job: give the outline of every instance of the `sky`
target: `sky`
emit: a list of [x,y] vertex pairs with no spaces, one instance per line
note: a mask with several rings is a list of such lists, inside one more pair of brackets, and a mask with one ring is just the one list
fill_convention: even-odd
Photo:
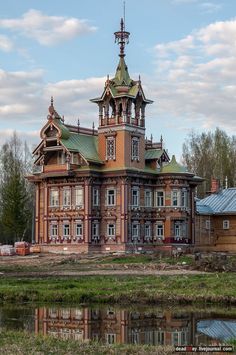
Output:
[[[114,32],[119,30],[120,19],[123,15],[123,0],[9,0],[0,2],[0,145],[7,141],[14,131],[32,147],[40,142],[39,131],[46,122],[51,96],[54,96],[54,106],[60,115],[64,115],[66,123],[75,124],[79,117],[81,126],[92,127],[92,122],[98,123],[98,109],[90,99],[101,95],[107,75],[113,78],[119,59],[119,48],[114,42]],[[145,96],[155,102],[146,108],[146,135],[157,142],[163,136],[165,146],[170,156],[174,154],[181,160],[182,145],[192,130],[199,133],[219,127],[231,135],[236,133],[236,0],[126,0],[125,20],[126,30],[130,32],[130,41],[126,48],[126,60],[131,78],[137,81],[140,74]]]

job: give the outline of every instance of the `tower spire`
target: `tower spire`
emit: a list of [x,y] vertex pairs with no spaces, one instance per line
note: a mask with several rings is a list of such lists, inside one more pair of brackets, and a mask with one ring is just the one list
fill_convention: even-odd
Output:
[[120,47],[120,52],[119,56],[122,57],[126,56],[125,55],[125,51],[124,53],[125,48],[125,44],[128,44],[129,42],[129,37],[130,33],[126,31],[125,30],[125,25],[124,20],[125,19],[121,18],[120,27],[120,31],[118,31],[114,33],[115,37],[115,41]]

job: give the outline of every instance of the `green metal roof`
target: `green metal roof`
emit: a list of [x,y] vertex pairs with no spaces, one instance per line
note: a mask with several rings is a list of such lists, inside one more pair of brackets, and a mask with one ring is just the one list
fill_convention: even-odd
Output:
[[143,91],[141,85],[140,81],[135,81],[131,79],[129,75],[127,66],[123,57],[121,57],[119,61],[119,63],[116,70],[115,77],[110,80],[109,79],[106,81],[106,85],[102,95],[100,98],[95,98],[90,100],[93,102],[97,102],[96,103],[103,101],[105,95],[106,95],[108,88],[113,98],[126,97],[130,97],[131,99],[135,99],[140,91],[143,98],[144,102],[148,103],[152,103],[154,101],[146,99]]
[[130,86],[132,82],[128,72],[128,68],[125,62],[124,57],[120,57],[120,59],[119,63],[117,67],[115,76],[112,80],[116,86],[121,86],[125,85],[126,86]]
[[63,124],[61,121],[61,119],[55,118],[53,121],[53,122],[58,128],[61,132],[61,139],[68,139],[70,136],[70,132],[68,128],[64,125]]
[[161,173],[185,173],[189,174],[189,173],[185,167],[180,165],[176,160],[175,155],[173,155],[171,161],[166,165],[162,166],[161,171]]
[[145,151],[145,160],[159,159],[164,152],[164,150],[160,149],[149,149]]
[[61,143],[69,150],[71,151],[75,151],[81,153],[84,158],[89,161],[91,161],[97,163],[102,163],[98,155],[97,140],[97,136],[87,135],[71,132],[70,133],[69,138],[65,139],[61,139]]

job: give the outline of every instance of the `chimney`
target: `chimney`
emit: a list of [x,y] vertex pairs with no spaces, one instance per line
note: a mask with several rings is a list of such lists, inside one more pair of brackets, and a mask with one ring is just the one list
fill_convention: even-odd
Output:
[[219,180],[214,178],[212,178],[211,181],[211,194],[216,193],[218,193],[220,188]]

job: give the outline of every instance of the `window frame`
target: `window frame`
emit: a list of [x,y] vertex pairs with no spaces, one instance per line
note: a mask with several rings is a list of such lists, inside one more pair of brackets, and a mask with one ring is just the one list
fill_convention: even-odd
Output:
[[99,196],[100,198],[99,194],[100,190],[98,187],[93,187],[93,205],[94,207],[98,207],[100,203],[100,200]]
[[[92,222],[92,237],[99,237],[99,222]],[[94,232],[94,227],[96,230],[96,235]]]
[[140,142],[139,137],[132,137],[131,142],[131,160],[134,161],[139,161],[140,149]]
[[[116,234],[116,224],[114,223],[107,223],[107,236],[111,238],[114,238]],[[110,233],[111,229],[113,229],[113,233]],[[114,227],[111,227],[112,226]]]
[[[163,240],[164,236],[164,223],[162,222],[157,222],[156,225],[156,237],[158,238],[162,238]],[[161,233],[160,235],[160,231],[161,229]]]
[[[131,204],[132,208],[138,208],[140,204],[140,191],[139,187],[132,187],[131,190]],[[134,196],[134,192],[138,192],[137,193],[136,197]],[[134,197],[136,201],[136,205],[134,202]]]
[[[62,192],[63,198],[63,207],[70,207],[71,205],[71,188],[63,188],[63,194]],[[66,193],[68,193],[68,196],[66,196]],[[70,203],[65,203],[65,202],[69,202]],[[66,201],[67,199],[68,197],[68,201]]]
[[[83,223],[82,221],[78,222],[80,221],[76,222],[75,223],[75,228],[74,226],[75,232],[75,237],[79,238],[83,237]],[[81,233],[79,234],[77,233],[78,229],[78,225],[82,226],[80,227],[81,229]]]
[[[109,136],[111,137],[106,137],[106,160],[115,160],[116,158],[116,138],[113,136]],[[113,153],[112,151],[113,149]]]
[[[76,186],[75,189],[75,206],[78,207],[83,207],[84,205],[84,188],[81,186]],[[81,193],[80,200],[81,198],[81,203],[77,203],[80,201],[78,201],[78,197],[77,192],[80,191]]]
[[[150,222],[146,222],[144,225],[144,240],[149,241],[152,237],[152,231],[151,227],[152,227]],[[147,232],[148,230],[148,234]]]
[[224,230],[228,230],[230,227],[230,221],[228,220],[223,220],[223,228]]
[[[164,207],[165,205],[165,191],[163,190],[156,190],[156,207]],[[162,196],[158,196],[158,193],[162,193]],[[158,203],[161,201],[162,201],[162,203]]]
[[[132,222],[131,227],[131,237],[132,241],[139,241],[140,239],[140,223],[136,222]],[[136,236],[135,234],[134,236],[134,226],[135,228],[135,229],[137,232]]]
[[[107,188],[106,193],[106,206],[112,207],[116,205],[116,189],[114,188]],[[113,197],[108,193],[112,192],[113,190]],[[110,201],[110,199],[112,200],[114,201]]]
[[[50,191],[50,207],[59,207],[59,189],[57,188],[51,188]],[[52,196],[55,191],[57,193],[57,197],[56,199]],[[57,204],[55,204],[55,199],[57,202]]]
[[180,196],[181,200],[181,207],[183,207],[187,208],[188,206],[188,193],[187,189],[182,189],[181,192]]
[[[171,196],[171,201],[172,207],[179,207],[179,191],[175,189],[173,191],[172,189]],[[176,204],[174,203],[175,201],[176,203]]]
[[[150,189],[145,189],[144,194],[145,196],[144,197],[145,207],[151,208],[152,206],[152,190]],[[150,193],[149,197],[147,197],[147,194]],[[149,201],[149,203],[146,202]]]
[[[63,229],[62,227],[63,231],[62,229],[63,233],[63,238],[66,238],[70,237],[70,223],[68,222],[63,222]],[[68,228],[65,227],[69,226],[68,227]]]
[[[59,227],[58,229],[58,223],[51,223],[50,226],[50,237],[53,238],[57,238],[58,236]],[[54,231],[53,233],[55,226],[56,228],[56,234],[54,234]]]

